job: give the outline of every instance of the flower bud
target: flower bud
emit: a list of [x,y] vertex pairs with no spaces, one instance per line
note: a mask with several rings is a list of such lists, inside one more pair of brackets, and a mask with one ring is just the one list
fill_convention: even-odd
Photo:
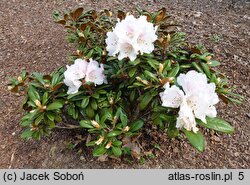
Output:
[[104,138],[102,135],[95,143],[97,145],[99,145],[103,142]]
[[204,59],[208,60],[211,60],[212,56],[208,56]]
[[135,78],[139,81],[142,81],[142,79],[138,76]]
[[141,82],[145,85],[149,85],[149,82],[147,80],[143,80],[139,77],[136,77],[137,80]]
[[162,73],[164,66],[161,62],[159,65],[159,73]]
[[31,110],[30,113],[34,113],[35,111],[36,110]]
[[100,126],[95,120],[91,120],[91,124],[96,128],[100,128]]
[[80,36],[78,37],[84,37],[84,35],[81,31],[78,35]]
[[103,56],[107,55],[107,51],[105,50],[103,50],[102,54]]
[[113,124],[116,124],[118,119],[116,115],[115,117],[114,115]]
[[107,149],[108,149],[112,146],[112,142],[111,141],[104,147]]
[[49,88],[50,86],[50,84],[44,84],[45,89],[46,88]]
[[114,100],[112,96],[109,101],[109,102],[112,106],[114,104]]
[[11,90],[15,87],[11,86],[8,86],[8,90],[12,91]]
[[17,80],[18,80],[20,84],[21,82],[22,84],[23,80],[21,76],[18,76]]
[[40,101],[39,100],[35,100],[35,105],[39,108],[43,107],[42,106]]
[[127,126],[123,129],[124,132],[128,132],[130,128],[131,127]]
[[32,127],[30,130],[32,131],[36,131],[37,129],[37,127],[33,126]]
[[163,85],[165,85],[167,83],[173,83],[173,82],[175,78],[173,77],[169,77],[167,78],[159,79],[160,83]]
[[171,37],[169,33],[167,36],[167,42],[170,42]]

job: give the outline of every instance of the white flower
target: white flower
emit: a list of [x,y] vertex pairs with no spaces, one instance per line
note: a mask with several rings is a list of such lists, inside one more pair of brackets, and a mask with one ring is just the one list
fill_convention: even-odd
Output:
[[192,129],[195,134],[198,130],[198,127],[197,129],[196,124],[195,117],[192,110],[190,106],[189,107],[185,99],[184,100],[181,105],[180,108],[178,115],[177,122],[176,121],[176,126],[177,128],[181,128],[184,127],[185,129],[191,131]]
[[131,61],[134,61],[139,53],[140,52],[141,54],[146,53],[150,53],[154,50],[154,46],[153,43],[157,38],[156,34],[157,27],[154,27],[153,24],[148,22],[146,18],[146,16],[142,16],[137,19],[134,16],[130,15],[120,22],[118,22],[112,32],[108,32],[107,35],[106,41],[108,54],[111,56],[116,56],[114,55],[118,54],[118,59],[121,60],[124,58],[128,57]]
[[81,80],[85,78],[85,81],[89,82],[93,82],[96,85],[100,85],[105,82],[106,84],[106,78],[104,74],[103,73],[104,71],[103,64],[100,65],[100,68],[98,62],[91,59],[89,63],[85,60],[80,59],[76,59],[73,65],[69,66],[65,66],[67,67],[67,69],[64,73],[64,78],[65,76],[64,83],[69,87],[67,93],[69,94],[73,94],[78,92],[78,90],[82,84],[82,82]]
[[66,66],[67,68],[67,69],[64,73],[64,78],[65,76],[64,82],[69,88],[67,93],[70,94],[72,94],[77,93],[79,88],[82,84],[83,83],[79,80],[85,77],[86,70],[88,65],[88,62],[84,60],[80,59],[76,59],[78,60],[75,60],[74,64],[70,66]]
[[211,117],[216,117],[217,113],[216,108],[213,106],[219,102],[218,96],[215,92],[215,83],[207,83],[207,79],[206,75],[197,72],[192,70],[185,74],[180,74],[177,78],[177,83],[182,87],[183,91],[178,88],[178,87],[174,85],[169,88],[169,84],[164,85],[165,91],[159,94],[162,101],[162,105],[166,107],[176,108],[180,107],[179,115],[177,119],[177,127],[179,128],[183,127],[188,130],[192,130],[196,133],[198,129],[196,126],[195,117],[206,123],[206,116]]
[[85,80],[87,82],[92,82],[96,85],[100,85],[104,83],[107,83],[105,75],[103,74],[104,70],[103,63],[102,65],[101,63],[99,68],[99,64],[98,62],[91,59],[90,60],[90,61],[87,68]]
[[214,83],[207,83],[207,78],[205,74],[199,73],[193,70],[191,71],[190,71],[186,74],[180,74],[180,75],[177,79],[177,83],[182,86],[183,90],[184,90],[188,105],[191,107],[194,112],[196,118],[200,119],[201,120],[205,123],[206,123],[206,116],[212,117],[216,117],[217,113],[215,107],[213,106],[219,102],[219,100],[218,96],[215,92],[215,88],[216,88]]
[[169,83],[167,83],[164,85],[165,91],[161,93],[160,92],[160,96],[162,101],[162,106],[174,108],[178,108],[181,104],[183,100],[184,96],[184,94],[182,90],[180,90],[180,88],[174,85],[170,87],[172,88],[169,87]]
[[118,47],[118,39],[119,39],[114,32],[108,32],[107,35],[106,43],[109,43],[106,48],[109,53],[110,56],[114,56],[115,55],[119,52]]
[[155,34],[158,27],[153,27],[153,24],[148,22],[146,16],[141,16],[138,20],[138,24],[140,28],[141,32],[139,32],[139,34],[137,38],[137,44],[138,50],[139,50],[141,54],[145,53],[149,54],[150,53],[154,50],[154,45],[153,43],[156,39],[157,41],[157,35]]

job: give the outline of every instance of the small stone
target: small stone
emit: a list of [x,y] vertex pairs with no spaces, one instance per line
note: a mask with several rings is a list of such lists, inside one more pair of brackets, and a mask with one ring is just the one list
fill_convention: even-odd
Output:
[[175,147],[173,150],[174,153],[178,153],[179,152],[178,148]]
[[241,154],[239,152],[235,152],[234,155],[236,157],[237,157]]
[[203,12],[196,12],[195,14],[194,12],[194,17],[200,17],[202,13]]
[[214,141],[219,142],[220,142],[220,138],[214,135],[210,138]]
[[82,161],[86,161],[85,157],[84,156],[80,156],[80,160]]

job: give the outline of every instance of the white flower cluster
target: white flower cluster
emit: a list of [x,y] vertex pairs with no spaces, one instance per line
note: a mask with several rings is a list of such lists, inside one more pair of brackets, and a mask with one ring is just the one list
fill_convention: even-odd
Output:
[[69,94],[73,94],[78,92],[78,90],[82,84],[82,79],[85,78],[85,81],[94,83],[96,85],[100,85],[107,82],[105,75],[103,74],[104,70],[103,64],[98,65],[100,64],[97,61],[90,59],[89,63],[85,60],[80,59],[76,59],[73,65],[69,66],[67,66],[67,70],[64,73],[64,78],[65,76],[64,82],[69,88],[67,93]]
[[127,57],[132,61],[134,61],[139,53],[140,51],[140,54],[146,53],[150,53],[154,50],[154,46],[153,42],[157,39],[157,37],[156,33],[157,27],[154,27],[153,24],[148,22],[146,18],[146,16],[142,16],[136,19],[133,15],[130,15],[120,22],[118,22],[112,32],[108,32],[106,41],[108,54],[111,56],[116,56],[114,55],[118,54],[118,60],[122,60],[122,59]]
[[197,72],[193,70],[185,74],[181,74],[177,77],[177,81],[178,85],[182,87],[182,90],[178,87],[174,85],[170,87],[168,82],[165,86],[165,91],[159,94],[162,101],[162,105],[166,107],[176,108],[180,107],[179,114],[177,120],[176,127],[181,128],[183,127],[188,130],[193,130],[196,134],[197,130],[195,118],[197,118],[206,123],[206,116],[211,117],[216,117],[217,113],[214,105],[219,102],[218,96],[215,92],[215,88],[216,88],[214,83],[207,83],[207,79],[206,75]]

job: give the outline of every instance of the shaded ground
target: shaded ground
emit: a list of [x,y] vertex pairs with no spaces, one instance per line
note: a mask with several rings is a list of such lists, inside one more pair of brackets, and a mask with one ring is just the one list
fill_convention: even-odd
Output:
[[[250,3],[245,1],[215,0],[179,0],[158,0],[155,4],[153,1],[145,0],[132,1],[112,0],[106,1],[102,0],[68,1],[59,0],[55,1],[25,0],[1,0],[0,5],[0,123],[0,168],[122,168],[250,168],[250,152],[249,148],[250,128],[249,96],[250,92],[250,69],[249,65],[250,53]],[[66,145],[74,134],[63,131],[56,131],[49,138],[45,138],[38,142],[30,141],[24,142],[19,139],[21,131],[19,124],[21,113],[18,107],[22,98],[7,92],[6,87],[9,76],[18,75],[22,68],[31,71],[37,70],[47,73],[60,66],[67,64],[67,57],[73,50],[64,39],[65,35],[63,28],[53,22],[51,15],[54,10],[74,9],[78,5],[83,6],[87,9],[93,8],[98,9],[107,8],[114,9],[118,8],[131,11],[136,5],[149,10],[154,10],[164,6],[183,25],[183,29],[188,35],[190,42],[203,43],[213,52],[222,63],[220,70],[228,76],[231,84],[239,87],[236,91],[246,97],[246,101],[240,106],[232,105],[227,106],[221,102],[218,106],[219,116],[232,123],[236,129],[235,135],[222,135],[211,132],[206,132],[207,146],[205,153],[199,153],[185,141],[159,139],[161,150],[156,152],[157,157],[153,159],[147,159],[143,165],[135,161],[131,164],[125,161],[119,162],[113,159],[105,162],[100,162],[90,156],[89,151],[81,156],[74,151],[67,149]]]

